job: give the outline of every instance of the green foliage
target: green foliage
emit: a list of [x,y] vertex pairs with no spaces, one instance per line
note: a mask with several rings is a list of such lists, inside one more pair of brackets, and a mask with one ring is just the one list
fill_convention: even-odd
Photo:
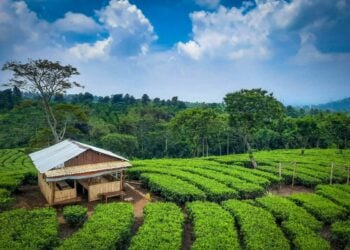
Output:
[[55,209],[50,208],[45,208],[41,209],[30,210],[20,209],[13,210],[0,213],[0,235],[1,249],[12,249],[16,250],[27,249],[51,249],[57,245],[58,241],[58,226]]
[[141,174],[141,179],[150,190],[152,192],[159,194],[167,200],[182,204],[188,201],[199,200],[203,200],[207,197],[204,192],[193,185],[187,182],[182,180],[175,177],[164,174],[146,173]]
[[84,207],[80,205],[71,205],[73,206],[68,206],[64,207],[63,212],[63,216],[66,221],[70,226],[74,226],[79,225],[83,223],[87,217],[87,208]]
[[[188,182],[196,186],[202,190],[206,192],[207,199],[213,201],[219,201],[231,198],[235,198],[238,196],[238,192],[235,190],[226,186],[226,185],[209,178],[204,177],[199,175],[184,171],[180,169],[174,168],[150,167],[143,167],[139,168],[136,168],[136,171],[144,172],[153,173],[158,173],[171,175]],[[135,170],[130,170],[135,172]]]
[[291,239],[296,249],[303,249],[307,250],[316,249],[330,249],[329,243],[322,238],[317,231],[320,231],[322,227],[322,223],[319,222],[304,209],[298,206],[291,201],[285,198],[277,196],[266,196],[261,198],[256,199],[257,203],[265,208],[274,215],[277,220],[282,222],[282,229],[286,232],[287,236]]
[[148,250],[158,249],[165,250],[176,249],[180,250],[182,243],[182,228],[184,220],[184,217],[180,208],[173,203],[165,203],[157,202],[148,204],[144,209],[144,223],[139,229],[136,235],[132,238],[129,250],[137,250],[141,249]]
[[14,199],[10,197],[10,192],[8,190],[0,188],[0,212],[6,210],[11,207],[11,206],[14,201]]
[[270,213],[261,208],[251,205],[247,203],[236,200],[229,200],[222,203],[224,208],[228,210],[235,218],[240,228],[243,237],[244,247],[251,250],[262,249],[274,249],[279,250],[286,249],[290,249],[289,243],[284,236],[281,230],[277,226],[273,217]]
[[114,152],[119,153],[122,155],[131,156],[135,155],[138,146],[137,142],[137,138],[133,136],[115,133],[111,133],[107,135],[106,135],[101,138],[101,142],[104,148],[108,149]]
[[331,201],[321,196],[314,194],[310,194],[300,193],[298,194],[294,194],[288,197],[298,204],[303,206],[306,210],[315,216],[322,221],[329,223],[336,221],[336,220],[344,218],[346,214],[346,209],[342,208]]
[[240,249],[238,239],[237,232],[234,226],[234,221],[231,215],[216,203],[204,202],[196,201],[198,202],[187,203],[186,206],[191,221],[194,227],[194,232],[195,240],[191,248],[195,250],[210,249],[212,250],[217,249],[217,250]]
[[127,203],[110,203],[108,204],[100,204],[95,207],[94,213],[88,221],[84,224],[82,228],[70,237],[65,240],[59,249],[80,249],[110,249],[121,248],[130,235],[130,231],[133,224],[133,208],[131,204]]
[[31,161],[28,156],[24,152],[24,150],[20,149],[0,149],[0,188],[5,188],[12,192],[18,188],[21,184],[29,182],[33,182],[33,179],[36,179],[36,172],[34,167]]
[[348,245],[346,246],[350,247],[350,220],[345,220],[347,221],[339,221],[332,224],[331,229],[332,239],[333,239],[339,242],[343,245]]
[[333,185],[318,185],[316,188],[316,192],[317,194],[327,198],[340,205],[346,207],[344,208],[350,209],[350,193],[347,192],[332,186]]

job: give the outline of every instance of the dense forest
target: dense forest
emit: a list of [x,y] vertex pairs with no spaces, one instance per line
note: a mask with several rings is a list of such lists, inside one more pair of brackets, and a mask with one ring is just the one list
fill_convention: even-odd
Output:
[[[350,131],[350,118],[348,114],[323,111],[317,109],[305,110],[289,106],[285,107],[274,98],[272,94],[260,89],[244,90],[226,95],[222,104],[186,103],[175,97],[169,100],[151,99],[146,93],[139,100],[128,94],[118,94],[102,97],[95,96],[87,92],[74,95],[56,95],[50,103],[57,118],[58,125],[65,128],[65,138],[71,138],[106,148],[132,158],[185,157],[215,155],[244,152],[248,150],[255,150],[285,148],[303,148],[314,147],[327,148],[332,147],[341,149],[349,147]],[[0,148],[6,148],[25,147],[36,148],[51,144],[54,142],[38,99],[35,95],[22,92],[17,88],[0,91]]]

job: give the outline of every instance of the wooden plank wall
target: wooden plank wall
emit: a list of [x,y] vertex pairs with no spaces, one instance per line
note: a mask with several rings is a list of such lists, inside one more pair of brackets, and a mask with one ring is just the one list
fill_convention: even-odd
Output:
[[117,158],[102,154],[99,153],[91,150],[87,150],[81,154],[65,162],[65,167],[82,165],[87,164],[101,163],[105,162],[118,161],[118,159]]
[[38,173],[38,183],[41,191],[48,203],[51,204],[51,199],[52,191],[50,185],[43,179],[42,174]]
[[77,193],[75,188],[70,188],[72,189],[59,190],[55,192],[55,201],[53,202],[59,202],[76,198],[77,197]]
[[100,198],[100,194],[110,192],[114,192],[119,191],[121,190],[121,186],[120,181],[113,181],[115,182],[110,182],[92,185],[89,186],[88,194],[89,196],[89,201],[93,201],[101,199]]

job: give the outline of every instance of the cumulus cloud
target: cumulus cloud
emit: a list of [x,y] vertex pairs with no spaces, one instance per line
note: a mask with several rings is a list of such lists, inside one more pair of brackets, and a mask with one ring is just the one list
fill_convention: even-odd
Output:
[[215,12],[202,11],[191,13],[193,39],[186,43],[181,42],[177,44],[178,51],[198,60],[203,57],[221,57],[235,60],[245,58],[265,58],[269,56],[269,41],[268,37],[270,33],[271,27],[269,24],[272,13],[277,7],[278,3],[273,1],[267,1],[264,3],[258,4],[256,8],[246,13],[245,7],[239,8],[234,7],[230,9],[222,6]]
[[104,40],[98,41],[97,41],[93,44],[92,45],[87,43],[78,44],[72,47],[68,50],[70,55],[72,55],[74,58],[79,59],[86,61],[90,59],[107,59],[109,54],[110,48],[113,41],[114,40],[110,37]]
[[97,23],[96,23],[94,19],[83,14],[79,13],[67,12],[63,18],[59,19],[54,22],[54,26],[60,31],[67,32],[86,33],[90,33],[99,31],[103,28]]
[[104,24],[109,33],[109,35],[112,40],[110,52],[115,55],[121,55],[132,56],[147,53],[150,43],[157,39],[153,27],[149,21],[137,7],[131,4],[126,0],[111,0],[106,7],[97,12],[99,17],[100,22]]
[[50,26],[46,21],[39,19],[35,13],[28,9],[26,3],[21,1],[15,2],[8,0],[0,0],[0,57],[4,58],[26,53],[32,50],[36,50],[48,45],[51,43],[50,37],[51,33]]
[[[195,60],[199,60],[203,58],[224,58],[229,60],[250,59],[268,59],[282,51],[291,55],[301,54],[313,47],[320,55],[336,52],[349,53],[350,49],[350,8],[349,0],[295,0],[291,1],[267,0],[256,0],[254,9],[251,5],[244,4],[239,8],[235,7],[229,8],[221,6],[215,11],[201,11],[191,13],[192,29],[192,39],[187,42],[180,42],[175,46],[180,54],[184,54]],[[308,42],[307,46],[302,42],[302,37],[305,33],[314,35],[314,40]],[[315,56],[315,59],[327,58],[324,56]],[[332,60],[340,57],[330,56]]]

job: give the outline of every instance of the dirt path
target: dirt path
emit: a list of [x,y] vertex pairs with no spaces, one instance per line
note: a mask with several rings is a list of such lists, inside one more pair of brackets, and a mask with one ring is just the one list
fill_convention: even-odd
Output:
[[269,192],[275,195],[284,196],[288,196],[292,194],[299,193],[313,193],[314,191],[313,189],[304,187],[305,186],[294,186],[294,188],[291,187],[291,185],[281,185],[280,187],[276,187],[269,189]]

